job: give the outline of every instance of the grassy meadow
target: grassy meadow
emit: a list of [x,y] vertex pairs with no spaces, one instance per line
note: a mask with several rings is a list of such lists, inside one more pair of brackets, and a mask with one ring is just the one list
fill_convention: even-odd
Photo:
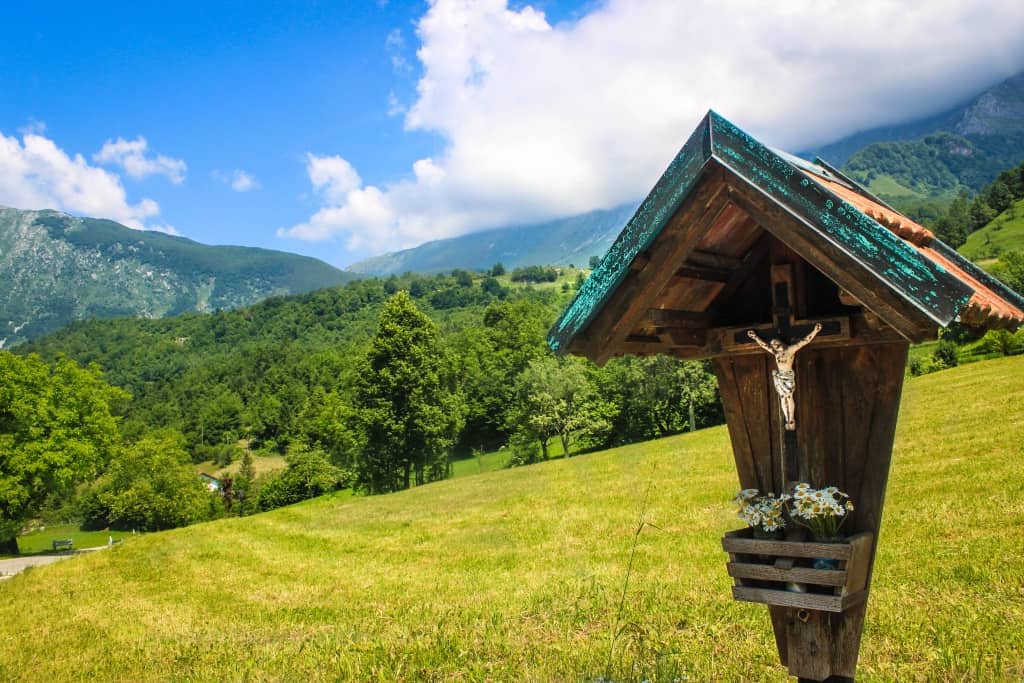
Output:
[[[766,607],[732,601],[719,538],[737,524],[729,502],[737,486],[724,426],[661,440],[514,470],[495,470],[381,497],[330,496],[253,517],[221,521],[128,539],[115,549],[32,570],[0,584],[0,680],[125,680],[592,681],[602,676],[617,681],[785,681],[785,670],[778,664]],[[875,576],[860,659],[858,681],[1021,681],[1024,671],[1024,356],[977,363],[906,381]]]

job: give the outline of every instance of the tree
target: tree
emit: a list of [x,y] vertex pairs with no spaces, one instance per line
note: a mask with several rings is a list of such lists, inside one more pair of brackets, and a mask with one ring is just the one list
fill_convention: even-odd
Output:
[[343,472],[329,462],[325,453],[316,449],[311,449],[295,443],[289,449],[286,459],[288,466],[284,471],[270,476],[260,484],[257,504],[258,510],[265,511],[292,504],[342,488],[346,483]]
[[1001,253],[998,263],[992,268],[992,273],[1005,284],[1024,297],[1024,251],[1019,250]]
[[516,409],[516,379],[532,359],[545,354],[544,333],[550,323],[547,310],[535,302],[521,301],[493,303],[483,311],[482,324],[468,327],[454,341],[459,366],[458,372],[466,405],[465,426],[460,439],[460,447],[465,453],[477,448],[493,449],[506,442],[515,427],[513,415]]
[[[689,431],[697,430],[698,424],[707,424],[712,413],[718,422],[722,420],[717,381],[710,369],[708,361],[691,361],[682,363],[677,375],[680,385],[682,403],[687,406]],[[705,416],[705,422],[699,422],[698,413],[698,407]]]
[[61,357],[50,368],[35,354],[22,358],[0,350],[0,552],[17,552],[16,536],[25,520],[35,514],[48,496],[70,494],[75,485],[96,475],[112,456],[119,437],[114,407],[128,399],[127,392],[107,385],[98,367],[80,368],[74,361]]
[[251,452],[247,448],[242,457],[238,474],[234,477],[234,493],[236,501],[234,511],[239,517],[251,513],[255,508],[256,502],[254,496],[255,490],[254,485],[256,477]]
[[448,473],[448,453],[462,425],[463,407],[455,385],[451,364],[440,343],[438,331],[432,321],[418,310],[407,292],[401,290],[386,302],[362,370],[356,381],[354,406],[358,409],[365,436],[365,444],[356,465],[358,484],[373,493],[391,492],[445,477]]
[[83,496],[84,527],[91,528],[135,529],[153,531],[183,526],[209,518],[211,505],[211,494],[195,472],[181,435],[170,430],[157,430],[131,445],[121,448],[102,477],[93,483]]
[[519,402],[520,408],[518,423],[520,433],[532,436],[540,444],[544,459],[548,458],[548,442],[556,435],[560,440],[566,457],[570,456],[573,442],[582,439],[599,438],[610,429],[611,404],[602,400],[588,378],[581,362],[572,358],[557,359],[549,355],[531,361],[519,380]]

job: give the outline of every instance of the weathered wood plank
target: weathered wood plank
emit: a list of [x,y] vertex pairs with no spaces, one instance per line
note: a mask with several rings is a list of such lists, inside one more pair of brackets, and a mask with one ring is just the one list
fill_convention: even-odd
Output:
[[652,308],[647,313],[646,318],[659,327],[677,327],[703,329],[709,327],[711,317],[705,312]]
[[846,543],[825,543],[780,541],[733,537],[726,535],[722,540],[722,547],[726,552],[753,555],[770,555],[803,558],[824,558],[842,560],[848,560],[851,556],[851,546]]
[[793,567],[787,569],[769,565],[738,562],[728,562],[727,567],[728,574],[734,578],[772,581],[809,583],[817,585],[838,587],[846,585],[848,573],[844,570],[822,570],[809,568]]
[[687,263],[694,265],[701,266],[728,271],[734,270],[742,265],[743,259],[732,256],[696,249],[687,258]]
[[[732,590],[735,599],[749,602],[753,602],[797,609],[803,609],[821,612],[831,612],[838,613],[842,612],[847,601],[846,597],[824,594],[802,593],[783,590],[738,586],[734,586]],[[850,603],[861,598],[850,595]],[[793,658],[793,648],[790,646],[790,658]]]

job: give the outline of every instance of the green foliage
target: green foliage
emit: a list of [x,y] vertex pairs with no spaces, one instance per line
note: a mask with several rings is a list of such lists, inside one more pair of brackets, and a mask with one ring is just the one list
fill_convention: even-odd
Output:
[[1002,254],[997,264],[991,267],[992,274],[1023,297],[1024,295],[1024,249],[1019,251],[1007,252]]
[[490,269],[488,272],[489,275],[493,277],[498,277],[506,274],[506,270],[504,266],[501,262],[496,262]]
[[1004,169],[1019,163],[1024,155],[1024,134],[1017,132],[995,135],[970,135],[962,136],[946,132],[937,132],[916,140],[905,140],[870,144],[851,156],[845,167],[846,171],[861,182],[869,183],[877,177],[884,174],[914,192],[927,196],[956,194],[963,190],[978,192]]
[[0,207],[0,253],[22,255],[0,263],[0,309],[5,317],[0,324],[0,338],[6,338],[6,348],[53,331],[76,319],[123,316],[162,316],[252,304],[268,296],[309,291],[342,283],[355,277],[314,258],[257,248],[203,245],[184,238],[130,229],[108,220],[74,217],[52,211],[22,211]]
[[407,292],[400,291],[389,299],[383,308],[377,330],[356,381],[354,400],[362,424],[365,441],[356,465],[359,485],[373,493],[390,492],[444,478],[448,475],[448,453],[462,425],[463,406],[458,394],[451,362],[440,343],[438,330],[432,321],[418,310]]
[[584,362],[570,357],[557,359],[549,354],[531,361],[519,378],[517,390],[519,397],[516,419],[518,437],[513,448],[519,453],[524,442],[531,440],[539,444],[544,460],[549,457],[548,445],[551,438],[560,438],[563,453],[568,457],[574,442],[581,442],[586,445],[601,443],[610,429],[614,406],[600,396],[587,374]]
[[1004,329],[999,330],[989,330],[984,336],[981,341],[981,345],[985,352],[993,355],[1006,356],[1018,355],[1024,352],[1024,329],[1018,330],[1016,334]]
[[505,442],[512,431],[516,406],[516,382],[531,360],[548,352],[543,337],[552,317],[548,308],[530,300],[520,300],[513,302],[492,303],[483,312],[481,324],[463,330],[451,340],[466,406],[465,425],[460,441],[460,450],[467,453],[474,448],[495,448]]
[[74,361],[61,356],[50,366],[34,354],[23,358],[0,350],[0,542],[10,542],[26,519],[37,512],[48,496],[69,494],[75,485],[96,475],[112,456],[119,438],[114,410],[127,399],[127,393],[107,385],[98,367],[80,368]]
[[299,445],[295,445],[290,448],[286,458],[289,466],[283,471],[273,473],[260,480],[256,508],[262,512],[316,497],[352,484],[349,474],[331,464],[323,451],[312,449]]
[[959,250],[965,256],[977,260],[997,257],[1002,259],[1004,255],[1013,252],[1024,252],[1024,198],[1014,200],[1009,207],[980,229],[968,235]]
[[717,391],[717,384],[708,364],[700,362],[683,362],[667,356],[661,355],[643,358],[627,357],[611,360],[596,377],[602,395],[613,403],[616,409],[606,446],[611,446],[662,437],[681,432],[688,427],[691,431],[696,428],[720,423],[723,419]]
[[943,339],[938,342],[933,353],[933,357],[937,363],[941,363],[945,367],[955,367],[958,363],[957,346],[953,342]]
[[[972,201],[962,192],[951,204],[947,212],[935,222],[936,234],[953,247],[963,247],[963,253],[972,258],[982,258],[995,255],[1004,248],[1011,248],[1019,242],[1024,247],[1024,220],[1019,220],[1018,205],[1024,198],[1024,162],[1017,166],[1000,172],[992,182],[982,188]],[[993,237],[1006,228],[1010,228],[1005,236]]]
[[121,448],[103,475],[83,493],[81,503],[84,529],[112,528],[126,530],[154,531],[182,526],[206,519],[210,516],[212,494],[196,475],[181,436],[169,431],[155,432],[133,444]]
[[558,277],[558,272],[554,267],[536,266],[527,266],[525,267],[515,268],[511,273],[510,277],[513,282],[530,282],[534,283],[547,282],[555,282]]

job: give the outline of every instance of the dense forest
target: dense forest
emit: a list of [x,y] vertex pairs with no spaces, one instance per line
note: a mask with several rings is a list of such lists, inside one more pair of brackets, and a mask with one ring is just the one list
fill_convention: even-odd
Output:
[[[448,477],[450,459],[507,447],[513,465],[666,435],[722,421],[713,375],[705,365],[664,358],[617,358],[601,369],[575,358],[555,358],[545,346],[545,333],[584,278],[581,271],[542,269],[505,274],[500,264],[484,275],[459,270],[440,275],[368,279],[303,295],[271,299],[249,308],[155,320],[126,319],[82,321],[5,356],[50,367],[68,363],[87,368],[117,393],[108,410],[117,417],[118,448],[105,465],[73,479],[87,485],[61,487],[62,494],[35,505],[77,516],[93,527],[166,528],[222,514],[239,514],[271,508],[344,486],[375,494]],[[191,463],[212,459],[223,464],[242,459],[244,466],[217,503],[200,493]],[[251,459],[263,453],[285,454],[289,466],[284,472],[256,478]]]

